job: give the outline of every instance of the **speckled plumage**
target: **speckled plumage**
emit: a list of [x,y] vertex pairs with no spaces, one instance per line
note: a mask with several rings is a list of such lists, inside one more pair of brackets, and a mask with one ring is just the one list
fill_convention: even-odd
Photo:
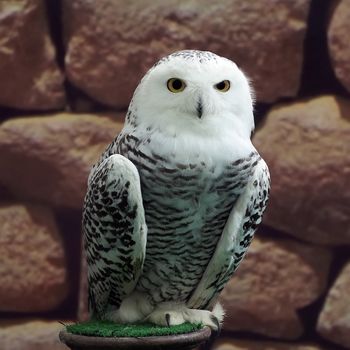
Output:
[[[89,293],[90,308],[95,315],[123,322],[133,321],[147,318],[156,323],[163,324],[162,318],[165,314],[166,323],[179,323],[183,320],[198,320],[195,312],[187,319],[188,309],[211,310],[220,292],[243,258],[266,206],[269,188],[269,175],[266,165],[250,142],[250,136],[253,126],[249,85],[236,66],[231,67],[237,71],[237,85],[243,90],[242,101],[233,101],[226,111],[227,98],[204,86],[202,81],[197,81],[196,70],[203,75],[209,71],[208,81],[218,79],[215,69],[230,68],[232,62],[208,52],[194,51],[181,51],[159,61],[146,75],[135,92],[133,100],[130,104],[124,129],[110,145],[91,171],[84,209],[83,222],[88,263]],[[165,84],[161,85],[164,70],[164,80],[180,74],[186,75],[187,71],[177,67],[178,63],[188,66],[187,95],[183,94],[182,106],[177,106],[175,102],[168,107],[165,102],[159,102],[153,114],[149,116],[152,105],[151,84],[159,79],[159,88],[166,90]],[[203,102],[203,118],[196,118],[196,100],[192,107],[191,96]],[[180,98],[167,93],[161,98]],[[203,313],[198,318],[203,321],[208,315]],[[125,316],[129,311],[133,316]],[[215,74],[211,77],[211,68]]]

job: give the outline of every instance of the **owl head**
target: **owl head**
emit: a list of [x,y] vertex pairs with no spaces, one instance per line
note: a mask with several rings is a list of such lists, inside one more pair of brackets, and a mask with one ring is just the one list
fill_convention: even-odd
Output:
[[249,138],[254,127],[253,108],[253,95],[247,78],[234,62],[230,60],[207,51],[186,50],[173,53],[157,62],[146,74],[135,91],[132,102],[129,108],[127,123],[131,121],[131,116],[137,119],[137,126],[141,128],[158,129],[165,133],[174,134],[184,133],[206,135],[225,133],[230,133]]

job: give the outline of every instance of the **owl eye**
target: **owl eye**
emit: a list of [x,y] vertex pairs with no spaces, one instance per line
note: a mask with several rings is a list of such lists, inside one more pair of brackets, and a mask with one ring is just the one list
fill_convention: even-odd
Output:
[[167,81],[167,86],[168,90],[174,93],[178,93],[183,91],[185,89],[186,85],[184,81],[178,78],[172,78]]
[[227,92],[230,88],[230,81],[228,80],[224,80],[218,83],[219,84],[214,85],[215,89],[216,89],[222,92]]

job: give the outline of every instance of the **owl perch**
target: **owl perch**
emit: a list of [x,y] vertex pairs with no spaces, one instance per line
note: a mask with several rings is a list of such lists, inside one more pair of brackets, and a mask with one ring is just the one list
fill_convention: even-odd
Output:
[[207,51],[186,50],[174,53],[160,60],[146,74],[136,89],[128,110],[123,130],[109,146],[91,170],[83,213],[84,240],[88,266],[89,308],[92,319],[123,324],[147,323],[167,328],[188,323],[206,326],[216,332],[220,329],[225,313],[216,299],[241,262],[250,244],[267,204],[270,182],[268,168],[252,144],[250,139],[254,126],[252,91],[244,74],[232,61]]

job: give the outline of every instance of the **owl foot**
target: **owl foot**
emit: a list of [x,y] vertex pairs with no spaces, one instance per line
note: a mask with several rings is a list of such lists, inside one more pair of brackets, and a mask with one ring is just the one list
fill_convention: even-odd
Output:
[[119,308],[119,309],[107,312],[104,316],[104,319],[118,323],[133,323],[141,321],[148,315],[152,312],[154,308],[148,300],[146,296],[141,293],[135,292],[123,300]]
[[157,325],[166,326],[172,326],[181,324],[187,322],[197,324],[202,324],[211,328],[215,332],[220,332],[221,327],[219,319],[211,312],[207,310],[190,309],[184,306],[174,305],[172,307],[160,305],[145,319]]

